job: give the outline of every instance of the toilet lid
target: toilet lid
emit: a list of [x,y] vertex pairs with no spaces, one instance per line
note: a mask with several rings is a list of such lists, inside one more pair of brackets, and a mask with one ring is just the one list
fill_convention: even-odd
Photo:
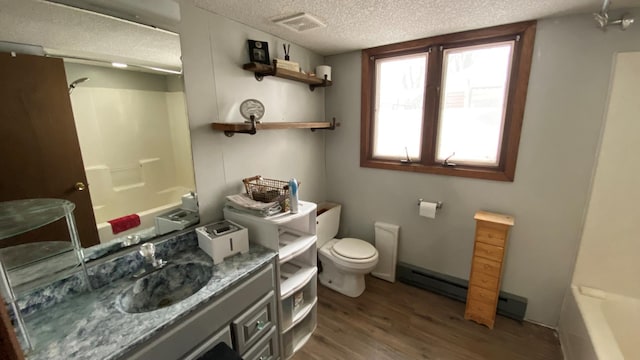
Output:
[[351,238],[345,238],[335,243],[332,249],[334,251],[339,255],[347,258],[356,259],[365,259],[373,257],[376,253],[376,249],[372,245],[365,241],[359,239]]

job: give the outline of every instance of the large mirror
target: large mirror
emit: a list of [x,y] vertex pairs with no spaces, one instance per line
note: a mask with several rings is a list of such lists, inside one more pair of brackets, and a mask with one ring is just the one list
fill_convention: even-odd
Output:
[[[0,33],[6,35],[0,39],[14,44],[0,44],[0,52],[10,52],[15,47],[28,53],[41,51],[44,55],[64,59],[65,82],[74,120],[86,184],[76,184],[75,189],[90,194],[96,238],[85,242],[90,236],[80,235],[87,258],[94,259],[109,253],[185,227],[197,222],[197,201],[181,67],[178,34],[54,3],[30,0],[10,3],[0,13]],[[29,267],[39,262],[31,256],[25,256],[25,261],[18,260],[20,256],[35,253],[38,248],[48,255],[59,252],[70,259],[60,238],[41,235],[27,245],[9,241],[0,242],[0,260],[17,271],[30,273]],[[179,11],[174,1],[159,1],[173,11]],[[76,222],[81,222],[78,212],[83,210],[76,206]],[[55,242],[38,246],[40,239]],[[50,177],[62,175],[52,170]],[[174,19],[164,18],[168,24]],[[115,1],[119,5],[127,3]]]
[[[189,201],[195,202],[195,190],[189,131],[182,78],[179,74],[151,70],[141,71],[133,65],[115,67],[97,62],[89,62],[66,58],[64,64],[76,128],[99,236],[101,244],[132,234],[144,237],[162,234],[183,227],[178,223],[175,228],[155,228],[155,218],[175,209],[185,206],[195,211],[195,207],[187,205]],[[156,231],[140,233],[142,229],[152,229]],[[137,218],[133,223],[129,220],[134,214]]]

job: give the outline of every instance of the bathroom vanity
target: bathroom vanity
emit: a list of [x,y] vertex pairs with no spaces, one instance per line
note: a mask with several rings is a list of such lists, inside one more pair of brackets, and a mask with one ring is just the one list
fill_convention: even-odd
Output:
[[276,301],[274,290],[274,263],[269,263],[256,273],[227,292],[187,316],[184,320],[155,335],[149,340],[129,351],[121,358],[134,360],[141,359],[196,359],[220,343],[225,342],[246,360],[269,359],[277,359],[279,354],[276,308]]
[[[141,301],[142,306],[132,307],[126,297],[146,290],[145,285],[157,274],[151,273],[135,279],[131,276],[140,269],[140,256],[134,251],[89,267],[93,291],[70,295],[59,302],[30,312],[24,318],[35,349],[24,354],[28,360],[53,359],[196,359],[221,342],[225,342],[245,359],[278,359],[280,354],[276,294],[276,252],[254,244],[247,253],[234,256],[217,265],[198,247],[195,232],[191,230],[157,242],[158,256],[169,261],[167,267],[156,271],[161,274],[166,269],[187,269],[183,276],[170,276],[159,287],[173,286],[174,281],[192,283],[202,273],[193,269],[204,268],[207,281],[192,290],[193,294],[169,303]],[[36,297],[55,292],[55,287],[35,292],[32,296]],[[190,289],[179,284],[178,293]],[[54,286],[70,286],[71,282],[67,281]]]
[[264,218],[245,213],[228,207],[223,210],[225,218],[248,228],[250,241],[278,252],[276,284],[280,290],[278,296],[281,316],[279,320],[281,332],[282,346],[281,354],[283,359],[291,358],[308,340],[317,326],[317,268],[316,203],[300,201],[298,213],[294,214],[287,212]]

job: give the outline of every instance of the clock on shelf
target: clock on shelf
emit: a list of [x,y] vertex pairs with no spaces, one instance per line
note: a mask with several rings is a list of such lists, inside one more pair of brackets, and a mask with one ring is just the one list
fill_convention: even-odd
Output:
[[257,122],[262,118],[265,112],[265,108],[263,104],[259,100],[253,99],[247,99],[241,103],[240,108],[240,112],[243,117],[250,122],[256,121]]

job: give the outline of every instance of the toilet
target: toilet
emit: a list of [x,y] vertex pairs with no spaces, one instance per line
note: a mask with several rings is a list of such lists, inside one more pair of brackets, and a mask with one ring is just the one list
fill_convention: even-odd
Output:
[[322,267],[319,278],[321,284],[331,289],[350,297],[358,297],[365,291],[365,282],[364,275],[371,272],[376,266],[378,262],[378,252],[374,246],[363,240],[351,238],[336,239],[340,221],[341,205],[334,203],[322,203],[318,207],[317,225],[316,229],[318,238],[317,242],[319,259]]

